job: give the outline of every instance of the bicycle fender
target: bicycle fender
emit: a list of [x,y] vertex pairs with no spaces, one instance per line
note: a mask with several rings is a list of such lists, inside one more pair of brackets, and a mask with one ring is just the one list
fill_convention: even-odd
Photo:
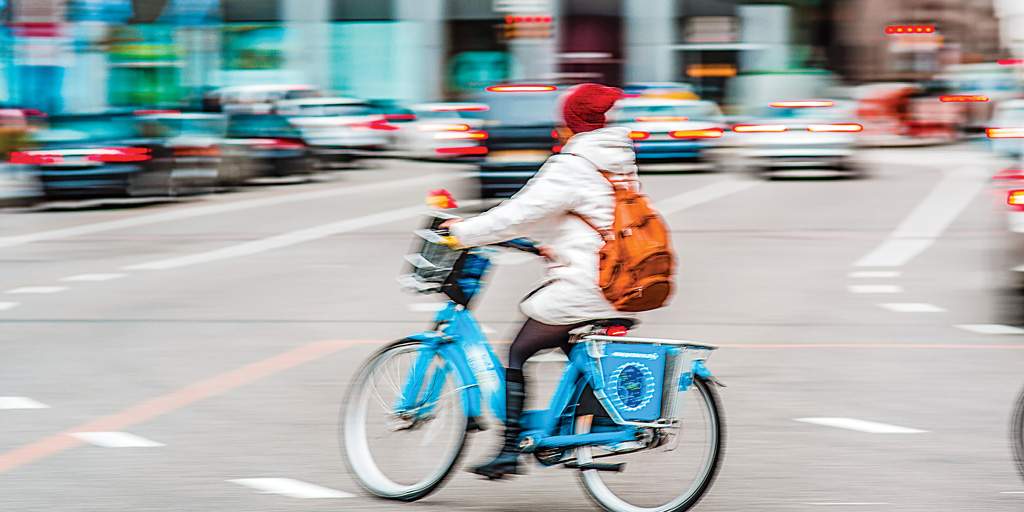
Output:
[[719,387],[727,387],[720,380],[713,376],[709,369],[705,365],[703,361],[698,360],[693,362],[692,369],[693,374]]

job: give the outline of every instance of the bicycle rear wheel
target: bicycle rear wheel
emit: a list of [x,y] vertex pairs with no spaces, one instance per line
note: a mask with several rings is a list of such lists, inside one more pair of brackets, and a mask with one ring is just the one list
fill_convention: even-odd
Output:
[[[461,457],[466,440],[467,420],[461,403],[452,363],[437,354],[421,359],[420,344],[417,340],[404,339],[387,346],[370,359],[359,371],[354,380],[343,408],[341,420],[341,439],[346,461],[361,485],[370,492],[380,497],[408,501],[420,499],[439,488]],[[412,405],[396,411],[396,407],[403,399],[406,380],[414,362],[423,365],[422,383],[405,402]]]
[[1023,479],[1024,477],[1024,390],[1022,390],[1018,398],[1012,420],[1010,435],[1014,453],[1014,457],[1018,471]]
[[[618,453],[611,447],[581,447],[576,449],[579,464],[593,462],[626,464],[621,472],[604,472],[596,470],[580,470],[580,478],[591,498],[604,509],[613,512],[675,512],[685,510],[697,503],[714,480],[723,456],[725,431],[716,392],[703,380],[695,379],[688,392],[685,414],[679,429],[663,429],[655,437],[654,447],[626,453]],[[589,421],[578,421],[575,430],[577,434],[592,431]],[[629,447],[616,447],[621,450]]]

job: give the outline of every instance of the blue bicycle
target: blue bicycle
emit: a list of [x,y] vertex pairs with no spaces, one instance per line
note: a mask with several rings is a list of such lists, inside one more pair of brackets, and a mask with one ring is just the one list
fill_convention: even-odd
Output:
[[[589,495],[604,509],[614,512],[665,512],[686,510],[697,502],[711,485],[723,458],[725,432],[715,387],[720,384],[703,364],[715,346],[685,341],[626,337],[629,319],[600,320],[573,333],[571,352],[548,408],[523,412],[520,448],[544,466],[559,466],[576,471]],[[409,288],[426,293],[442,292],[451,300],[435,317],[436,327],[392,343],[377,352],[356,374],[342,412],[340,436],[348,465],[362,486],[375,496],[412,502],[437,490],[452,473],[464,452],[468,434],[482,429],[484,408],[504,422],[504,370],[468,306],[474,295],[480,291],[495,249],[453,250],[443,245],[435,227],[449,215],[435,214],[429,228],[418,230],[418,252],[407,257],[413,272],[399,279]],[[532,242],[521,239],[497,245],[538,253]]]

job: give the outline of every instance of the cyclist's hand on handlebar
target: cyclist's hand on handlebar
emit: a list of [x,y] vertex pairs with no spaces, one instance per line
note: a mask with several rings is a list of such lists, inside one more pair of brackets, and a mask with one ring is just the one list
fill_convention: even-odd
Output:
[[454,224],[465,221],[461,218],[453,218],[443,222],[439,225],[439,229],[447,230]]
[[537,248],[539,251],[541,256],[547,260],[553,262],[557,262],[557,255],[554,251],[552,247],[548,245],[538,245]]

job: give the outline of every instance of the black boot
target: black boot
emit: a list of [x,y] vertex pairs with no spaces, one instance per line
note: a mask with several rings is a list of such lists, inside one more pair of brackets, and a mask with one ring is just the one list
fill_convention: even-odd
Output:
[[521,369],[515,369],[507,368],[506,373],[506,416],[504,440],[500,453],[489,463],[473,468],[472,472],[486,477],[490,479],[498,479],[509,474],[518,474],[517,470],[519,453],[518,439],[522,431],[520,419],[524,404],[525,392],[525,383]]

